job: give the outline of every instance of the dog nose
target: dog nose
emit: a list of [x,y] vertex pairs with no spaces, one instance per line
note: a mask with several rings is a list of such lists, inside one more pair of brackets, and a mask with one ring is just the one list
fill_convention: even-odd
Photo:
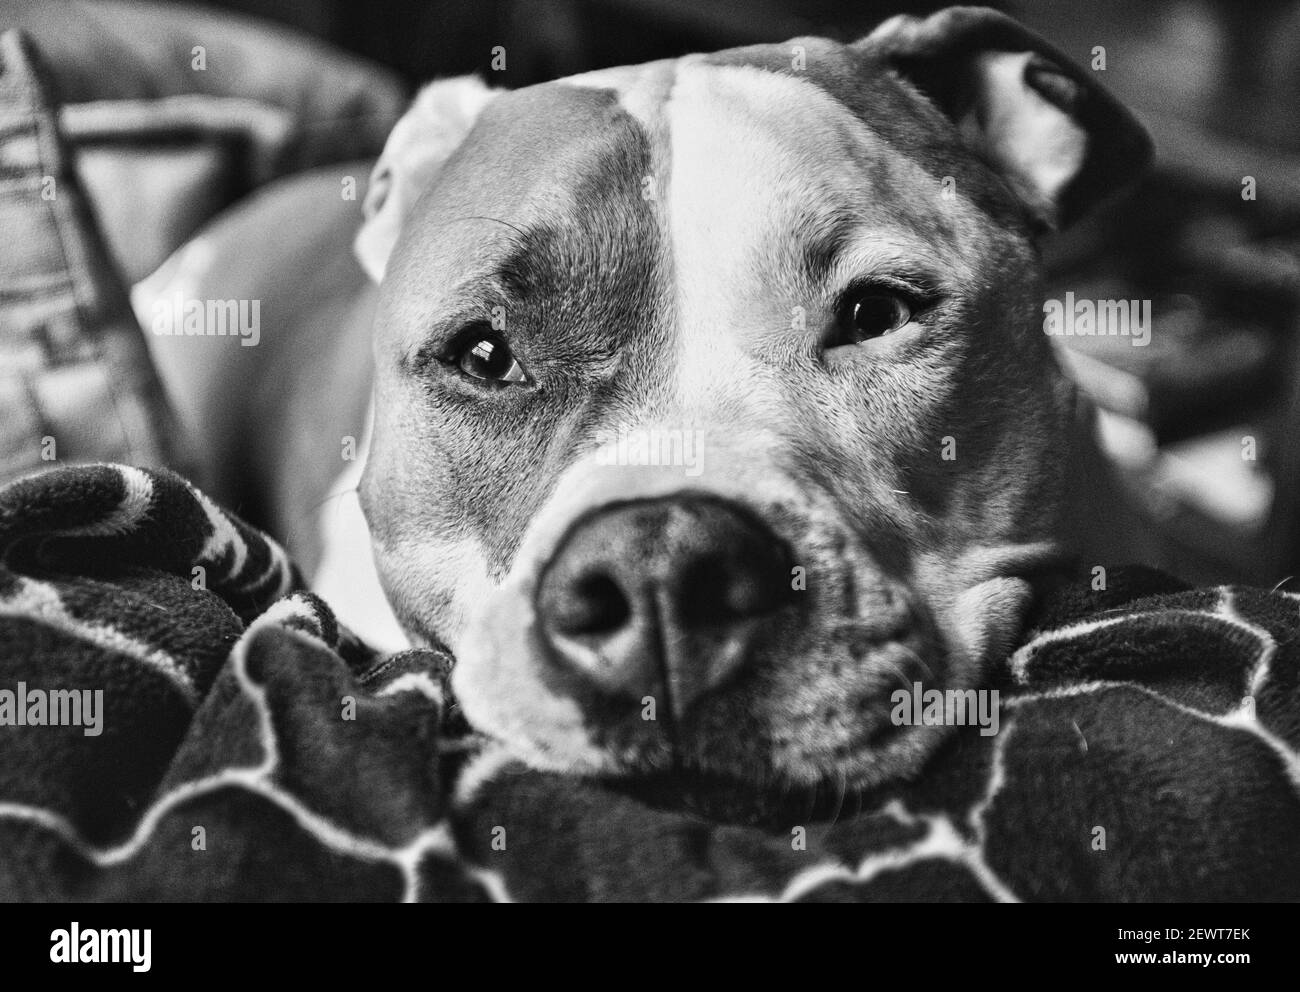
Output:
[[582,519],[572,528],[543,572],[538,586],[537,607],[542,632],[556,659],[605,694],[639,699],[665,692],[670,713],[681,716],[701,695],[720,686],[742,667],[766,621],[790,601],[792,564],[787,547],[759,519],[739,506],[711,496],[683,495],[610,505]]

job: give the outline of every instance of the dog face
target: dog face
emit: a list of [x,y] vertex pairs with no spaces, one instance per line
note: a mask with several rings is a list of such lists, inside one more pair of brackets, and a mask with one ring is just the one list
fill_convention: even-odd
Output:
[[[1145,162],[1146,143],[1129,117],[1042,43],[998,14],[958,9],[923,21],[895,19],[853,47],[812,39],[604,72],[486,98],[447,159],[423,163],[399,147],[378,166],[391,184],[419,188],[393,213],[381,198],[359,248],[372,273],[386,272],[377,328],[376,426],[362,494],[387,592],[408,630],[449,643],[458,659],[453,685],[470,721],[540,768],[617,775],[687,769],[746,781],[862,787],[913,769],[940,739],[941,727],[891,725],[889,698],[899,687],[973,688],[1018,633],[1030,590],[1024,576],[1056,555],[1068,394],[1042,330],[1033,237]],[[446,122],[433,108],[469,82],[427,90],[412,114]]]

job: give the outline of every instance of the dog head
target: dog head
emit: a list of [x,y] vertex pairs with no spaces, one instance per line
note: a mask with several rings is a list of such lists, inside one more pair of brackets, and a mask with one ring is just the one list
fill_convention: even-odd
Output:
[[419,99],[385,154],[358,248],[372,273],[386,272],[377,324],[376,427],[362,494],[386,591],[409,631],[450,645],[459,660],[452,683],[469,719],[539,768],[618,776],[681,769],[751,780],[864,787],[916,768],[944,729],[892,724],[889,698],[900,687],[973,688],[1019,633],[1032,571],[1057,556],[1068,393],[1043,332],[1034,240],[1139,173],[1150,154],[1144,132],[1090,77],[1014,22],[992,11],[956,8],[923,20],[896,17],[853,46],[810,38],[594,73],[505,94],[464,79],[435,84]]

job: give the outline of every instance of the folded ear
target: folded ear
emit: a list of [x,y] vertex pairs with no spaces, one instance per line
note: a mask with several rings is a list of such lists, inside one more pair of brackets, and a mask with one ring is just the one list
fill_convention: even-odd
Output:
[[1096,82],[1093,74],[1077,66],[1054,47],[1007,16],[986,8],[955,6],[923,19],[903,15],[888,20],[853,47],[882,59],[931,99],[954,122],[964,139],[999,171],[1033,214],[1045,227],[1061,227],[1074,221],[1100,199],[1138,178],[1151,161],[1152,148],[1148,134],[1129,112]]
[[363,205],[364,222],[354,241],[354,250],[366,274],[377,283],[382,280],[390,255],[407,214],[448,158],[468,134],[481,111],[500,91],[488,88],[478,77],[468,76],[436,81],[425,87],[395,126],[371,174]]

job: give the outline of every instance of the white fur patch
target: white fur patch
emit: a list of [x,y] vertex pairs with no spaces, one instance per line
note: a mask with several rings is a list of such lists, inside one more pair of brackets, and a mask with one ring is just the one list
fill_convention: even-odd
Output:
[[366,643],[383,653],[393,653],[410,647],[411,643],[394,614],[382,587],[375,562],[370,532],[360,503],[359,486],[369,452],[373,420],[373,403],[369,408],[356,459],[348,464],[330,486],[331,496],[323,503],[318,514],[317,526],[321,539],[321,560],[310,582],[311,589],[329,603],[339,621]]
[[620,107],[649,131],[658,128],[664,99],[672,84],[677,63],[671,59],[638,65],[609,68],[576,75],[559,80],[559,84],[585,88],[614,90],[618,95]]

